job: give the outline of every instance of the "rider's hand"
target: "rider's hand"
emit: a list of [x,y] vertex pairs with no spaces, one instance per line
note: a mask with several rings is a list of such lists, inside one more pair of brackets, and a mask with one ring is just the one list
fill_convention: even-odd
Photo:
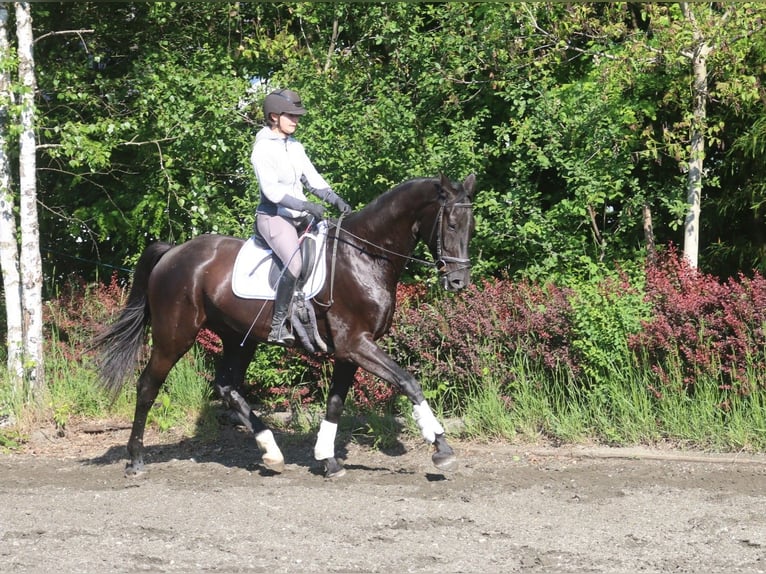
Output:
[[322,219],[324,215],[325,210],[324,206],[316,203],[305,201],[302,206],[303,210],[308,213],[312,216],[318,221]]
[[335,207],[343,214],[346,215],[352,211],[351,206],[339,197],[335,203]]

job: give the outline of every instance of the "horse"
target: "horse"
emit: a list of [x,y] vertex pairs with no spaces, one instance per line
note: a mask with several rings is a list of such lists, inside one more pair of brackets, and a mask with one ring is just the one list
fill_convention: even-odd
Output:
[[[475,227],[472,203],[475,193],[475,174],[457,183],[443,176],[408,180],[383,193],[362,208],[339,219],[329,226],[324,261],[329,271],[323,288],[312,298],[317,330],[334,362],[324,417],[318,430],[314,456],[323,466],[327,478],[341,477],[346,471],[334,455],[335,436],[347,395],[359,367],[393,386],[412,402],[412,413],[424,440],[433,446],[432,463],[442,471],[454,470],[458,460],[415,377],[395,362],[376,342],[390,330],[394,314],[397,284],[419,241],[423,241],[431,253],[442,289],[455,292],[470,285],[469,242]],[[193,346],[200,330],[206,328],[219,336],[224,348],[216,366],[213,384],[216,394],[254,437],[266,468],[278,473],[284,471],[284,457],[267,425],[255,414],[240,393],[247,368],[258,345],[266,342],[270,328],[272,301],[239,298],[232,290],[232,268],[244,239],[205,233],[176,246],[160,241],[148,245],[137,262],[127,301],[116,320],[93,339],[101,385],[115,397],[138,362],[147,336],[151,332],[150,356],[138,379],[134,419],[127,447],[126,477],[145,471],[143,439],[147,416],[171,368]]]

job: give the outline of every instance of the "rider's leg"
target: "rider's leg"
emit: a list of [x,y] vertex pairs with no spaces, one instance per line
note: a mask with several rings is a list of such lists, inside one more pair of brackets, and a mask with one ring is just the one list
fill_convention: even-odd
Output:
[[275,255],[282,261],[284,268],[277,287],[271,329],[268,341],[291,346],[294,342],[294,338],[286,326],[296,282],[302,267],[302,260],[298,244],[298,234],[294,225],[280,216],[270,216],[259,213],[256,218],[257,229],[262,237],[267,241]]
[[271,330],[268,337],[268,341],[288,346],[293,345],[295,340],[293,335],[286,326],[290,304],[292,302],[296,279],[288,269],[284,269],[277,286],[273,312]]

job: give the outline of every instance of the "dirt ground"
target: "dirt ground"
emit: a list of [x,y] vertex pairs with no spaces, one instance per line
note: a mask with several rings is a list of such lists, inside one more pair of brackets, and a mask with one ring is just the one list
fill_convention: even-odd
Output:
[[350,440],[338,453],[346,460],[346,477],[326,481],[312,458],[313,437],[276,434],[288,461],[285,473],[276,476],[263,468],[252,438],[229,426],[214,442],[204,442],[146,433],[148,471],[136,479],[123,477],[127,429],[108,429],[100,434],[71,428],[64,438],[38,431],[25,454],[0,454],[0,571],[21,573],[188,572],[454,573],[557,572],[622,573],[766,573],[766,457],[750,455],[706,455],[662,449],[622,449],[452,442],[461,458],[458,470],[445,475],[431,465],[428,447],[412,441],[384,453]]

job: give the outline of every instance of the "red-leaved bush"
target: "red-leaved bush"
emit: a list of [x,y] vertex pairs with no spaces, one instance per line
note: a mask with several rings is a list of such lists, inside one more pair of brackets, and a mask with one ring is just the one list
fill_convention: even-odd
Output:
[[553,369],[563,367],[577,373],[579,369],[570,345],[571,317],[572,310],[568,300],[569,290],[552,285],[540,287],[528,282],[513,283],[507,280],[491,279],[471,286],[453,297],[435,299],[429,302],[399,306],[389,340],[389,349],[399,361],[418,370],[427,370],[430,376],[439,379],[468,381],[471,376],[479,377],[488,362],[496,365],[500,381],[513,379],[514,373],[506,367],[516,353],[524,353],[531,359]]
[[[577,385],[593,385],[602,372],[604,381],[610,378],[609,361],[615,353],[634,354],[624,360],[654,377],[649,386],[659,399],[666,392],[693,391],[700,380],[717,382],[720,391],[746,395],[766,387],[766,279],[757,274],[721,281],[689,267],[684,258],[671,248],[646,270],[644,278],[632,285],[627,277],[565,288],[552,284],[541,285],[526,281],[514,282],[504,278],[483,280],[456,294],[431,293],[422,285],[400,285],[397,290],[398,304],[391,332],[380,342],[397,361],[416,375],[447,385],[455,402],[472,382],[489,375],[502,385],[513,385],[519,359],[553,377],[565,372],[567,381]],[[110,283],[93,286],[75,285],[47,305],[46,324],[58,335],[52,339],[64,357],[77,358],[92,334],[116,316],[125,301],[126,291],[114,276]],[[314,403],[322,396],[328,373],[324,357],[306,357],[292,350],[282,354],[257,356],[252,379],[247,381],[251,401],[280,406]],[[352,398],[360,408],[377,408],[391,401],[397,390],[361,370],[357,373]],[[221,353],[220,340],[211,332],[202,330],[197,340],[212,360]],[[647,317],[647,321],[619,321],[620,317]],[[212,363],[205,376],[212,379]],[[625,313],[607,313],[611,309]]]
[[55,345],[57,351],[67,360],[77,360],[94,334],[118,315],[127,299],[127,291],[114,273],[108,283],[97,283],[88,287],[83,283],[71,283],[64,286],[60,294],[44,306],[43,320],[49,333],[55,333],[55,337],[46,337],[47,346]]
[[667,363],[675,359],[682,369],[684,386],[691,388],[701,376],[720,380],[721,389],[749,395],[754,383],[763,388],[766,364],[764,322],[766,315],[766,280],[757,273],[751,278],[741,275],[723,282],[694,268],[675,249],[670,249],[666,256],[647,268],[646,297],[654,311],[652,319],[644,322],[642,331],[630,338],[631,347],[646,354],[659,378],[659,383],[668,383]]

